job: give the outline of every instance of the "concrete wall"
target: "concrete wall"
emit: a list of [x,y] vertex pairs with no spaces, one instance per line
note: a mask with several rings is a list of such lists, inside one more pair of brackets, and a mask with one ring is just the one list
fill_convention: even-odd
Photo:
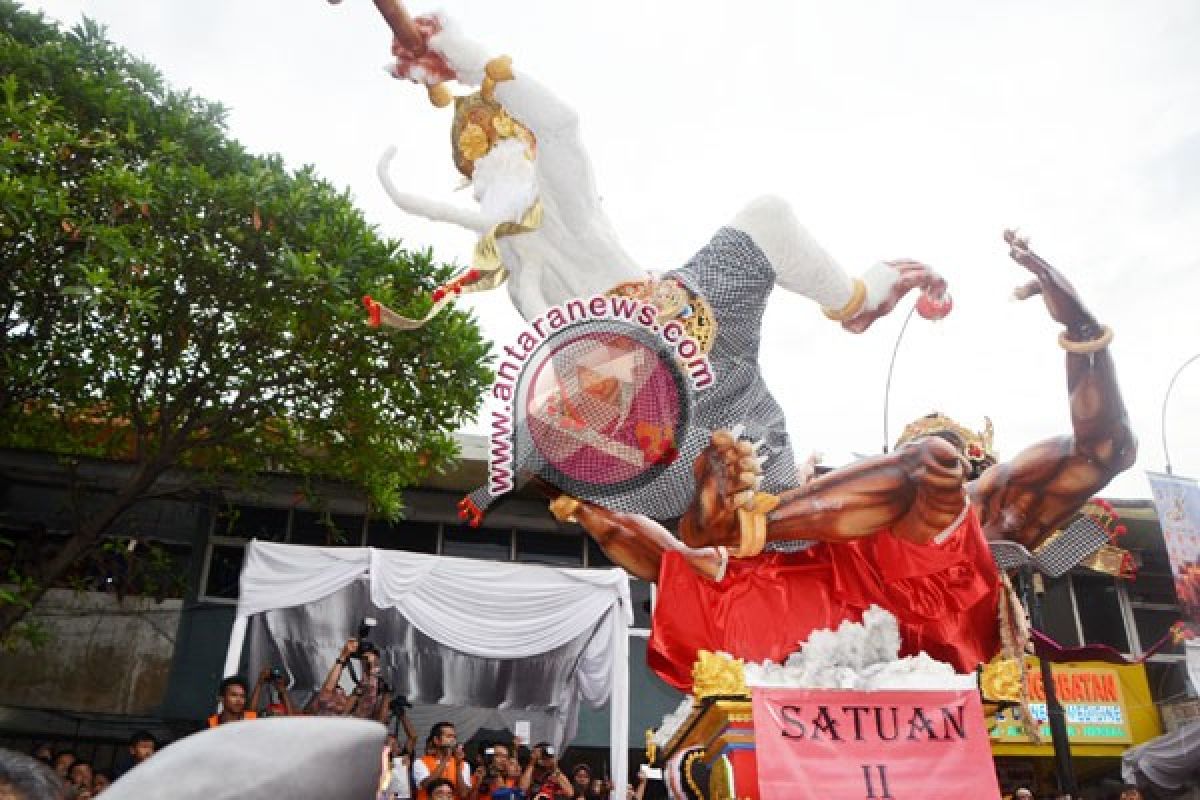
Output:
[[0,705],[132,715],[155,714],[164,700],[183,606],[181,599],[169,599],[157,604],[152,598],[130,597],[120,602],[114,594],[56,589],[50,590],[31,616],[48,631],[49,643],[37,651],[22,643],[15,651],[0,655]]

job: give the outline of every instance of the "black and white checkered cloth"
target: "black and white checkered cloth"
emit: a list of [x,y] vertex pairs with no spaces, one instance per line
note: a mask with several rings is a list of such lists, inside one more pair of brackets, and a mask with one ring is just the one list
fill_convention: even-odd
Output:
[[1032,563],[1038,571],[1052,578],[1061,577],[1109,542],[1109,533],[1092,518],[1085,515],[1079,517],[1064,529],[1049,538],[1032,553],[1019,543],[1005,540],[990,542],[990,549],[998,568],[1002,570],[1013,569]]
[[[709,387],[694,393],[691,420],[679,444],[679,457],[647,483],[637,482],[622,491],[582,492],[576,496],[618,511],[641,514],[660,520],[680,517],[691,503],[696,489],[692,471],[695,458],[709,445],[712,431],[743,425],[745,439],[764,442],[758,454],[765,457],[762,490],[777,493],[797,485],[796,462],[787,433],[784,412],[767,388],[758,363],[763,312],[775,281],[775,269],[746,232],[725,226],[682,268],[666,273],[709,303],[718,327],[709,358],[715,380]],[[516,431],[518,468],[539,472],[526,435]],[[469,495],[477,507],[484,510],[495,500],[484,486]]]

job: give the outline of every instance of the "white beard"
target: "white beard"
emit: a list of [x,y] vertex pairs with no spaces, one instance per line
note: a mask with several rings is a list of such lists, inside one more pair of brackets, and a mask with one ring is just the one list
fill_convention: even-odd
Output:
[[506,139],[499,142],[484,156],[475,162],[471,187],[483,217],[492,225],[504,222],[519,222],[526,212],[538,198],[538,185],[535,164],[526,156],[526,144],[518,139]]

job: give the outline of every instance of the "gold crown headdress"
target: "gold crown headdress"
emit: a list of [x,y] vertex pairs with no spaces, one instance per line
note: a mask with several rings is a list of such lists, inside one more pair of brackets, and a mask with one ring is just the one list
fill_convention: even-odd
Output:
[[994,430],[990,418],[985,417],[985,426],[982,432],[973,431],[940,412],[935,412],[918,419],[906,426],[896,443],[897,447],[922,437],[950,431],[963,441],[966,458],[974,462],[989,461],[994,462],[996,458],[993,449]]
[[535,137],[527,128],[510,116],[504,107],[482,92],[454,98],[455,108],[451,131],[453,160],[458,170],[467,178],[472,178],[475,161],[486,155],[499,142],[506,139],[518,139],[526,145],[526,154],[532,160],[536,151]]

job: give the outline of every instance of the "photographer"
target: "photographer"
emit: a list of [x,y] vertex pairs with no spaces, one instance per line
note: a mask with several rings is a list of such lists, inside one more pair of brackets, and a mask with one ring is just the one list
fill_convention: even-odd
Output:
[[317,716],[345,716],[355,707],[355,702],[339,684],[343,671],[348,665],[351,659],[357,655],[359,650],[359,639],[351,636],[345,643],[320,689],[312,702],[312,713]]
[[481,763],[472,777],[470,800],[489,800],[495,797],[511,796],[513,792],[505,792],[501,790],[516,790],[518,780],[510,776],[510,761],[512,757],[509,744],[497,743],[488,746],[483,750]]
[[523,772],[518,787],[531,796],[544,795],[551,800],[567,800],[573,797],[574,792],[570,781],[558,766],[557,756],[554,747],[544,741],[532,748],[530,762]]
[[372,719],[383,722],[388,711],[388,705],[384,698],[385,686],[382,677],[382,669],[379,662],[379,652],[367,642],[360,642],[360,656],[362,660],[363,677],[353,692],[353,705],[347,714],[364,719]]
[[[407,716],[407,709],[412,707],[403,695],[393,697],[393,691],[391,687],[384,684],[377,721],[387,724],[389,716],[393,716],[396,722],[387,738],[387,755],[390,773],[382,796],[388,800],[409,800],[413,797],[411,771],[417,735],[411,721]],[[399,738],[399,727],[403,727],[405,737],[402,744]]]
[[404,735],[404,741],[402,746],[397,743],[397,750],[411,759],[415,753],[415,748],[417,741],[416,731],[407,715],[407,709],[412,707],[404,695],[394,695],[393,688],[384,683],[384,690],[380,703],[380,711],[377,721],[387,724],[389,716],[393,716],[398,724],[390,735],[389,739],[399,739],[399,728],[403,727]]
[[418,789],[417,796],[418,800],[428,800],[430,783],[442,779],[454,782],[456,798],[469,798],[471,779],[470,767],[458,748],[455,726],[448,722],[439,722],[433,726],[428,740],[427,753],[413,763],[413,779]]
[[[291,716],[296,713],[287,691],[287,679],[282,670],[276,667],[262,669],[255,690],[256,697],[263,686],[267,687],[267,708],[259,716]],[[279,703],[272,702],[272,690],[279,696]],[[252,709],[258,711],[257,706]]]

